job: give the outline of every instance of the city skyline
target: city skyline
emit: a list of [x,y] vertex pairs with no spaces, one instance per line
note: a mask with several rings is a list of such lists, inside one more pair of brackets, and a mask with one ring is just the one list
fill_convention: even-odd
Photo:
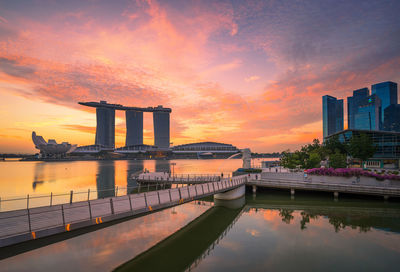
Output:
[[[94,144],[96,129],[95,109],[78,106],[77,101],[98,101],[142,107],[162,105],[172,109],[170,138],[174,145],[203,141],[211,141],[229,143],[239,147],[249,147],[256,152],[271,152],[295,149],[317,138],[322,139],[322,117],[321,96],[328,95],[344,98],[352,95],[352,90],[386,81],[400,82],[400,22],[396,11],[400,9],[400,2],[364,1],[301,1],[293,3],[270,1],[208,1],[202,2],[180,1],[94,2],[82,3],[73,1],[63,2],[32,1],[20,2],[0,2],[0,98],[2,102],[0,126],[0,152],[36,152],[30,138],[33,130],[47,138],[83,145]],[[115,142],[117,146],[125,146],[125,113],[115,112]],[[143,123],[143,143],[153,144],[153,122],[151,114],[145,113]],[[347,108],[342,115],[347,129]]]

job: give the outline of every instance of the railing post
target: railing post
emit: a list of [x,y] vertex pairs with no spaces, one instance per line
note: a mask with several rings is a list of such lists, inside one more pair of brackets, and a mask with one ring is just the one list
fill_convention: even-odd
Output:
[[148,193],[149,191],[149,189],[150,183],[148,183],[147,190]]
[[159,204],[161,204],[159,191],[157,191],[158,198],[159,202]]
[[147,204],[147,200],[146,193],[144,193],[144,195],[145,203],[146,209],[148,205]]
[[198,196],[197,187],[198,186],[194,185],[195,189],[195,193],[197,197]]
[[129,199],[130,207],[131,211],[133,211],[132,203],[131,200],[130,195],[127,195]]
[[169,190],[169,194],[170,202],[172,202],[171,191],[169,188],[168,192]]
[[29,209],[29,193],[27,196],[27,209]]
[[111,213],[114,214],[114,208],[112,198],[110,198],[110,203]]
[[214,182],[212,183],[213,187],[213,192],[215,192],[215,187]]
[[181,192],[180,188],[178,188],[179,194],[179,199],[181,200],[182,199]]
[[116,188],[116,192],[115,196],[118,196],[118,185]]
[[30,211],[31,210],[27,209],[28,214],[28,218],[29,232],[33,231],[31,229]]
[[88,190],[88,199],[87,199],[89,202],[90,198],[90,187]]
[[190,197],[190,193],[189,186],[187,186],[187,188],[189,199]]
[[50,206],[52,206],[52,202],[53,194],[51,191],[50,200]]
[[64,213],[63,204],[61,206],[62,214],[62,218],[64,229],[65,227],[65,217]]
[[89,210],[90,220],[92,220],[92,216],[91,207],[90,201],[88,199],[88,204]]
[[72,204],[73,200],[73,190],[71,190],[70,193],[70,204]]
[[208,191],[209,194],[210,192],[209,183],[207,183]]

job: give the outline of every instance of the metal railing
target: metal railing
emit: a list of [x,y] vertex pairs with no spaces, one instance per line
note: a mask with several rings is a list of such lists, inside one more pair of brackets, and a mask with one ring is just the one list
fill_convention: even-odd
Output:
[[[149,211],[180,204],[199,198],[228,190],[233,189],[246,183],[247,179],[245,177],[225,179],[218,182],[212,182],[161,190],[156,190],[131,194],[120,196],[116,196],[100,199],[90,199],[90,194],[88,200],[77,202],[71,202],[64,204],[33,208],[28,206],[24,209],[5,212],[0,212],[0,247],[14,243],[9,239],[19,235],[24,235],[24,239],[28,240],[70,230],[79,227],[102,223],[104,220],[108,221],[113,219]],[[143,186],[145,190],[151,187]]]
[[[220,175],[216,175],[194,174],[182,174],[180,175],[176,175],[165,177],[167,176],[157,176],[145,175],[137,177],[134,178],[138,181],[140,181],[157,182],[157,181],[170,183],[183,182],[202,182],[219,181],[224,178],[224,176]],[[230,175],[226,176],[225,177],[230,179]]]
[[139,183],[137,186],[133,186],[121,187],[117,186],[113,188],[96,190],[90,188],[86,190],[71,190],[68,192],[59,192],[57,193],[51,192],[47,194],[28,194],[24,196],[6,197],[0,197],[0,212],[3,212],[15,210],[52,206],[62,204],[70,204],[78,202],[104,198],[109,197],[124,196],[124,195],[165,189],[169,186],[171,188],[178,187],[170,182],[168,184],[165,182],[143,185]]

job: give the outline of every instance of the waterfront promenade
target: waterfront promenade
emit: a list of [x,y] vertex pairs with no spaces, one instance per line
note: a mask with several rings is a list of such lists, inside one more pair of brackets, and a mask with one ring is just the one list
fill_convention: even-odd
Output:
[[43,207],[39,207],[0,213],[0,247],[1,247],[52,235],[70,231],[126,217],[144,215],[162,209],[178,205],[211,195],[224,193],[243,186],[246,182],[246,177],[241,176],[232,178],[226,178],[216,181],[176,188],[167,189],[107,198]]

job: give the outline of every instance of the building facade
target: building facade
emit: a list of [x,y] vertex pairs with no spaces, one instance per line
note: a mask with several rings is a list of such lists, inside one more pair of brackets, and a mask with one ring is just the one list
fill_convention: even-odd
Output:
[[362,101],[366,99],[369,95],[369,89],[367,88],[361,88],[363,89],[354,90],[353,92],[353,96],[347,97],[348,113],[348,128],[351,129],[355,129],[355,118],[358,111],[359,106],[360,106]]
[[365,134],[369,136],[373,141],[373,143],[376,147],[376,151],[373,157],[366,161],[364,167],[371,167],[391,169],[395,169],[400,167],[400,133],[396,132],[377,131],[365,130],[359,130],[349,129],[334,134],[329,136],[328,139],[331,137],[337,136],[339,140],[343,143],[348,143],[352,137],[357,136],[361,134]]
[[96,110],[96,118],[97,122],[96,131],[95,145],[99,145],[107,147],[114,148],[115,146],[115,110],[111,108],[99,107]]
[[397,105],[392,104],[385,108],[384,113],[384,121],[383,128],[385,131],[389,131],[400,132],[400,104],[395,104]]
[[381,101],[379,97],[375,94],[367,97],[360,100],[357,109],[355,116],[354,125],[354,129],[369,130],[380,130],[381,126]]
[[322,97],[323,110],[322,108],[323,114],[323,137],[325,138],[332,134],[343,130],[343,99],[339,99],[328,95]]
[[380,98],[381,102],[381,123],[382,127],[379,129],[383,129],[384,120],[385,118],[384,114],[384,110],[389,106],[392,105],[396,105],[398,102],[397,83],[392,82],[390,81],[386,81],[388,82],[384,82],[372,85],[372,94],[375,94]]

